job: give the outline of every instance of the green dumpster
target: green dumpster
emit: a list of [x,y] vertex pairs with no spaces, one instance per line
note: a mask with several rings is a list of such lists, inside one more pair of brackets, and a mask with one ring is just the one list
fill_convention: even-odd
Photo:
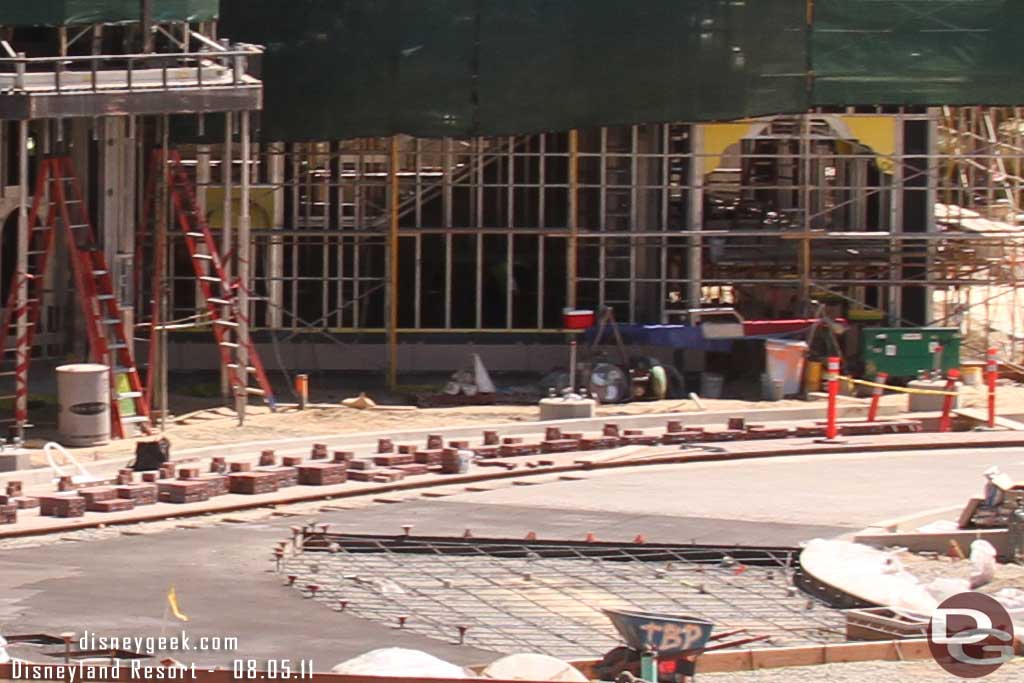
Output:
[[873,377],[880,372],[885,372],[892,378],[915,378],[922,371],[931,371],[934,366],[934,354],[937,346],[942,346],[941,365],[943,372],[960,366],[960,333],[958,328],[935,327],[907,328],[863,328],[861,342],[866,377]]

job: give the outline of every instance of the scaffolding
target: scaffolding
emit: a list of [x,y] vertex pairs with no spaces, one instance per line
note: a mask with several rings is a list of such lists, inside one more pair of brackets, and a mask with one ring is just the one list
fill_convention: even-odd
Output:
[[[721,122],[639,123],[495,137],[381,137],[297,142],[266,140],[255,134],[250,114],[262,104],[262,84],[247,71],[259,48],[218,42],[214,22],[195,25],[182,21],[156,24],[149,42],[156,52],[137,52],[138,26],[55,27],[52,57],[17,53],[18,39],[38,35],[7,29],[0,62],[0,191],[0,211],[9,216],[0,254],[0,288],[20,271],[31,180],[40,156],[67,149],[85,172],[103,248],[120,284],[119,297],[133,324],[170,335],[169,348],[207,331],[206,307],[183,236],[165,235],[143,219],[147,147],[177,146],[220,251],[226,276],[238,282],[243,317],[258,339],[286,349],[283,367],[293,364],[291,341],[352,342],[389,351],[381,357],[394,383],[401,341],[563,343],[562,309],[612,307],[619,322],[665,323],[680,309],[726,303],[752,318],[804,317],[826,304],[830,313],[865,324],[962,325],[973,354],[998,345],[1010,361],[1020,360],[1018,294],[1024,116],[1015,107],[818,107],[805,112]],[[69,312],[67,279],[52,273],[36,338],[38,356],[82,355],[82,343]],[[166,258],[166,282],[154,284],[138,274],[150,272]],[[184,114],[197,136],[167,120],[168,113]],[[367,368],[364,354],[352,363]]]
[[[1016,289],[1013,265],[1020,245],[1018,216],[1020,149],[1013,146],[1013,110],[989,109],[863,110],[854,108],[719,124],[636,125],[498,138],[446,139],[395,138],[395,165],[388,138],[256,146],[250,173],[261,223],[253,228],[257,326],[293,334],[560,333],[562,308],[613,306],[619,321],[661,323],[671,310],[727,300],[752,317],[796,317],[812,313],[815,299],[835,302],[841,313],[875,311],[888,323],[939,324],[963,313],[963,300],[977,287]],[[226,192],[222,169],[239,156],[196,146],[194,159],[215,220]],[[195,311],[185,271],[173,304],[176,316]],[[391,254],[397,255],[397,280],[391,288]],[[1004,335],[1016,354],[1014,327]]]
[[[28,425],[28,364],[32,358],[51,354],[87,356],[111,366],[113,418],[119,399],[138,399],[143,393],[136,380],[126,395],[115,386],[114,375],[138,376],[133,334],[122,334],[143,320],[151,356],[150,385],[156,384],[161,427],[167,415],[168,342],[162,280],[150,287],[153,317],[134,316],[136,307],[145,308],[139,274],[163,260],[171,201],[163,178],[156,185],[159,198],[145,197],[145,170],[149,147],[163,148],[166,160],[172,115],[193,114],[201,118],[222,112],[239,117],[243,150],[250,147],[249,114],[262,106],[262,82],[248,73],[248,61],[262,53],[260,47],[219,42],[196,29],[214,28],[176,20],[154,25],[148,18],[140,24],[60,26],[49,32],[4,28],[0,46],[0,195],[14,205],[0,241],[1,278],[13,311],[33,314],[15,316],[14,344],[3,349],[1,376],[16,377],[14,430],[20,438]],[[75,225],[67,225],[67,212],[51,227],[82,228],[91,223],[98,225],[95,243],[87,245],[86,272],[49,261],[45,272],[31,272],[32,234],[41,228],[31,223],[28,207],[49,198],[29,195],[36,178],[63,156],[59,168],[79,168],[83,194],[74,198]],[[92,290],[92,278],[101,278],[102,316],[95,311],[96,302],[87,302],[82,315],[74,316],[70,300]],[[238,234],[247,243],[249,183],[242,178]],[[153,240],[147,244],[138,238],[149,230],[142,206],[151,207]],[[127,362],[114,363],[105,356],[108,344]],[[240,280],[246,283],[248,264],[242,259],[237,266]],[[90,325],[97,314],[104,331],[95,336]],[[239,319],[238,337],[247,341],[246,321]],[[247,309],[245,286],[238,293],[239,305]],[[149,419],[143,410],[138,427],[147,430]],[[121,423],[114,422],[114,434],[122,435]],[[77,273],[74,285],[69,282],[69,269]]]

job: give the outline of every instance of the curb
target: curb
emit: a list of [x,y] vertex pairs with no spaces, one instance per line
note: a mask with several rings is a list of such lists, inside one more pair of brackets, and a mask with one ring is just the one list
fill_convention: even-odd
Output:
[[[476,473],[464,475],[442,475],[423,481],[406,481],[351,490],[326,490],[277,495],[270,499],[233,501],[214,507],[204,507],[199,509],[163,510],[114,519],[84,519],[52,527],[23,529],[0,530],[0,539],[35,536],[102,527],[108,527],[171,519],[220,514],[280,505],[374,496],[389,493],[563,473],[656,465],[716,462],[780,457],[822,455],[851,455],[889,451],[913,452],[942,449],[1024,447],[1024,435],[1003,439],[964,440],[936,445],[931,434],[901,435],[897,443],[856,443],[857,438],[873,439],[878,437],[854,437],[842,444],[800,443],[781,451],[778,439],[757,445],[761,448],[728,450],[726,446],[706,446],[696,449],[661,451],[649,446],[653,452],[643,457],[601,462],[581,459],[569,464],[539,467],[527,470]],[[735,447],[741,444],[754,445],[749,442],[724,442]],[[914,443],[914,437],[926,437],[919,443]],[[592,453],[581,450],[580,455]]]

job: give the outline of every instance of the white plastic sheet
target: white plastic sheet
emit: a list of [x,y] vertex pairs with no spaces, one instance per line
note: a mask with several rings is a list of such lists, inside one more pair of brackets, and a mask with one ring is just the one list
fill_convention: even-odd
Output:
[[529,653],[520,653],[503,657],[489,664],[482,672],[483,676],[494,679],[507,680],[542,681],[577,683],[585,683],[589,680],[577,669],[570,664],[554,657],[541,654]]
[[978,539],[971,543],[970,563],[972,567],[970,577],[970,586],[972,590],[985,585],[992,581],[996,572],[996,549],[987,541]]

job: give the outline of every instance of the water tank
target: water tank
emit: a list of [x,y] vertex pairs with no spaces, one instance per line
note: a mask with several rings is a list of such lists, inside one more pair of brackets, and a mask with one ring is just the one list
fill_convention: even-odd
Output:
[[57,367],[58,413],[58,429],[61,443],[68,446],[97,446],[107,444],[110,440],[110,402],[109,367],[98,364],[70,364]]

